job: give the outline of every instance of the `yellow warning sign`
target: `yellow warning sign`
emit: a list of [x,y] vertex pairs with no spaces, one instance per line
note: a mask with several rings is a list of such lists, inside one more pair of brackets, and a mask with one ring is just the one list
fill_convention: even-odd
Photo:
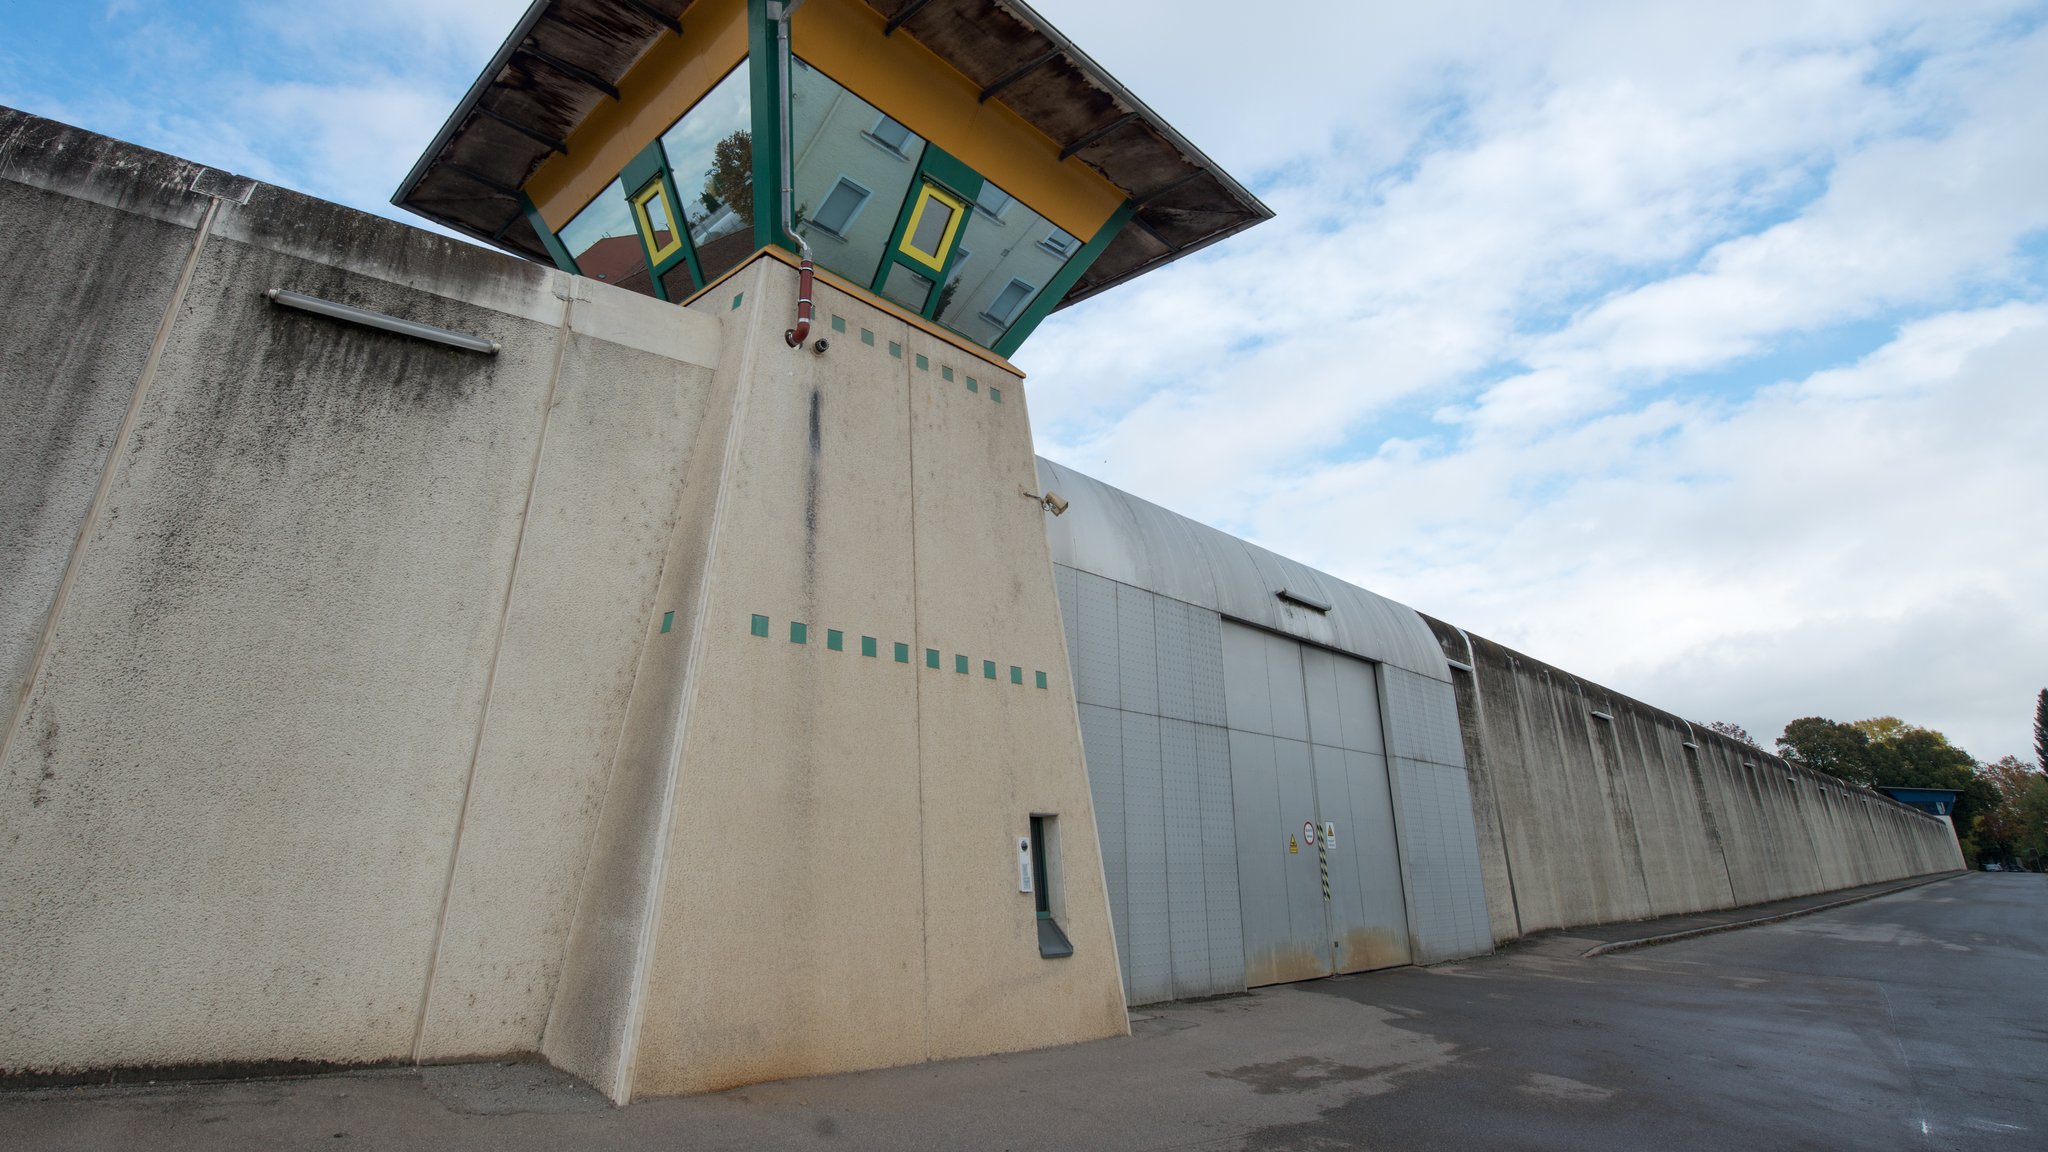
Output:
[[1291,834],[1290,836],[1289,849],[1290,854],[1298,854],[1299,850],[1297,837]]

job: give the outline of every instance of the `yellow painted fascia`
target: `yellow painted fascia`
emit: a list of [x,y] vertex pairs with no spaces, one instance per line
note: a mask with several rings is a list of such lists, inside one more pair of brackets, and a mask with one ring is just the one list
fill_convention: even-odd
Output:
[[791,44],[795,54],[886,114],[954,156],[1019,201],[1083,241],[1091,239],[1126,197],[1123,192],[1077,158],[1059,159],[1060,146],[997,101],[978,102],[979,87],[904,31],[883,37],[884,18],[861,0],[810,0],[794,15]]
[[568,155],[551,155],[523,186],[546,225],[557,232],[600,193],[649,142],[659,137],[748,56],[747,0],[697,0],[686,12],[685,35],[678,37],[667,31],[619,83],[620,99],[602,101],[567,138]]

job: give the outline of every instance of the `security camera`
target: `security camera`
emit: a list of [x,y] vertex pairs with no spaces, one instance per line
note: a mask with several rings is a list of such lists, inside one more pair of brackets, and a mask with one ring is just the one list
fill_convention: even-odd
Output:
[[1062,515],[1070,506],[1069,502],[1055,492],[1047,491],[1042,500],[1042,506],[1056,517]]

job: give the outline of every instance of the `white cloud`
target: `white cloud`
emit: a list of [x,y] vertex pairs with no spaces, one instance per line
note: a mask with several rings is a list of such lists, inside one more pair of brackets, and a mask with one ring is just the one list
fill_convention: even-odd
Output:
[[[1297,48],[1311,59],[1208,94],[1146,60],[1105,61],[1121,72],[1160,70],[1161,107],[1199,142],[1240,114],[1272,123],[1300,100],[1309,136],[1230,127],[1218,152],[1249,134],[1279,220],[1053,321],[1024,353],[1043,452],[1659,705],[1705,718],[1726,715],[1767,736],[1792,715],[1897,713],[1943,728],[1986,758],[2021,748],[2031,693],[2047,680],[2048,613],[2023,581],[2048,555],[2013,538],[2048,479],[2030,444],[2042,443],[2042,282],[2020,246],[2048,225],[2048,40],[2041,5],[1625,7],[1599,11],[1336,14],[1337,29]],[[1894,332],[1883,350],[1785,385],[1744,365],[1818,345],[1852,322]],[[1385,18],[1424,22],[1396,51],[1367,43],[1351,69],[1316,69],[1316,56],[1362,43],[1354,22]]]

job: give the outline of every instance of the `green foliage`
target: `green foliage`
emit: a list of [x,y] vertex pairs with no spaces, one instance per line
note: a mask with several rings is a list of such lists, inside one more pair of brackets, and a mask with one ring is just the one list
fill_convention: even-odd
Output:
[[2044,688],[2038,695],[2034,726],[2035,763],[2048,772],[2048,688]]
[[1975,857],[1976,847],[1974,836],[1979,819],[1999,806],[2002,794],[1994,781],[1979,773],[1975,759],[1940,732],[1906,723],[1888,715],[1842,724],[1816,716],[1790,722],[1777,742],[1782,755],[1790,760],[1855,784],[1953,789],[1961,793],[1951,816],[1967,857]]
[[1990,859],[2004,861],[2024,861],[2048,851],[2048,780],[2030,764],[2011,755],[1981,767],[1979,774],[1996,788],[2000,799],[1980,819],[1977,829],[1977,839],[1983,855]]
[[1790,761],[1856,785],[1868,786],[1877,783],[1875,759],[1868,734],[1857,727],[1817,717],[1806,717],[1790,721],[1776,741],[1779,754]]
[[707,205],[713,200],[730,206],[751,228],[754,214],[752,151],[751,133],[741,129],[719,141],[714,147],[712,168],[706,175],[703,196]]
[[1740,725],[1732,722],[1720,721],[1715,721],[1705,725],[1708,729],[1752,747],[1762,748],[1760,744]]

